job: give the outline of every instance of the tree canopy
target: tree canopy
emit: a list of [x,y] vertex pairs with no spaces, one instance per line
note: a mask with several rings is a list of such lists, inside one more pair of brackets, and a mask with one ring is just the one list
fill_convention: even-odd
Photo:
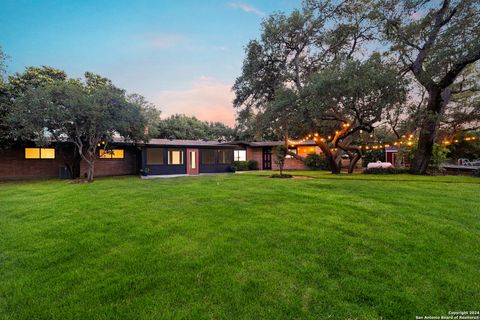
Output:
[[203,140],[231,140],[234,136],[234,130],[222,123],[218,122],[213,122],[201,121],[195,117],[191,117],[181,114],[176,114],[159,121],[157,131],[155,137],[159,138],[170,139]]
[[[38,69],[29,67],[24,74],[17,75],[11,85],[16,96],[13,103],[15,112],[10,113],[9,121],[18,129],[14,131],[15,138],[23,140],[32,140],[39,144],[47,144],[52,141],[59,142],[72,142],[75,146],[76,152],[88,165],[88,182],[93,180],[95,161],[98,157],[98,149],[103,148],[108,152],[110,143],[117,135],[127,141],[139,141],[148,139],[149,126],[158,118],[158,112],[142,98],[137,95],[127,95],[124,90],[115,87],[110,80],[91,73],[85,73],[85,81],[67,79],[60,73],[48,68]],[[31,71],[40,71],[39,80],[31,75]],[[49,77],[43,77],[43,71],[52,76],[53,80]]]
[[[249,130],[257,130],[266,139],[275,136],[287,137],[298,134],[298,123],[305,131],[311,129],[314,118],[312,114],[299,113],[292,117],[292,111],[307,103],[316,105],[317,115],[326,100],[340,114],[346,111],[338,102],[332,100],[333,91],[325,90],[312,101],[297,99],[307,86],[312,88],[314,82],[325,78],[332,70],[341,66],[350,66],[372,63],[372,57],[376,55],[381,60],[382,70],[390,69],[389,74],[401,75],[408,84],[408,92],[405,92],[405,82],[401,81],[400,89],[385,96],[381,99],[397,99],[396,103],[382,104],[377,113],[368,106],[359,104],[356,113],[356,120],[370,130],[387,122],[397,137],[406,131],[418,131],[419,142],[412,168],[413,173],[424,173],[431,157],[433,145],[439,138],[438,131],[443,126],[460,127],[464,130],[475,128],[478,123],[478,78],[476,61],[480,60],[480,2],[472,0],[405,1],[397,0],[357,0],[349,1],[305,0],[301,9],[295,10],[290,14],[276,13],[266,18],[261,26],[261,36],[247,43],[242,71],[233,87],[236,96],[233,104],[237,108],[239,125]],[[335,83],[335,96],[352,96],[352,81],[346,81]],[[349,72],[353,80],[379,84],[376,75],[367,72],[373,79]],[[369,90],[363,83],[357,90]],[[386,82],[391,78],[380,72]],[[363,72],[360,67],[356,72]],[[322,85],[328,84],[322,80]]]
[[379,0],[376,7],[377,21],[382,27],[383,39],[404,70],[411,73],[415,79],[426,91],[428,96],[422,112],[422,121],[419,125],[420,129],[418,147],[412,165],[412,173],[425,173],[431,158],[436,135],[442,118],[452,105],[452,90],[456,81],[468,67],[480,59],[480,3],[475,0],[409,1],[393,0]]

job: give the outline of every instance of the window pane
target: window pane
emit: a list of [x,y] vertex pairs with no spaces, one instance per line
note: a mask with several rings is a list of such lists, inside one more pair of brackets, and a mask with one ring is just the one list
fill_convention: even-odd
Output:
[[196,169],[196,153],[195,151],[191,151],[190,154],[191,169]]
[[297,149],[297,154],[301,156],[307,156],[309,154],[315,153],[315,147],[313,146],[309,147],[305,146],[299,146]]
[[40,157],[40,148],[25,148],[25,159],[39,159]]
[[201,150],[201,163],[204,164],[215,164],[215,150],[209,149],[204,149],[206,150]]
[[116,149],[108,150],[100,149],[99,152],[99,157],[102,159],[123,159],[124,157],[124,150],[122,149]]
[[55,159],[55,149],[53,148],[41,148],[41,158],[44,159]]
[[99,157],[102,159],[107,159],[111,158],[111,154],[107,152],[105,151],[107,150],[101,149],[99,151]]
[[234,150],[234,160],[237,161],[246,161],[246,150]]
[[168,153],[168,164],[175,165],[183,164],[183,151],[177,150],[169,150]]
[[221,164],[226,164],[231,163],[232,154],[232,150],[218,150],[219,158],[218,162]]
[[163,165],[164,163],[164,149],[160,148],[147,148],[147,165]]
[[117,159],[123,159],[124,157],[124,150],[122,149],[115,149],[110,151],[113,153],[111,154],[112,158]]

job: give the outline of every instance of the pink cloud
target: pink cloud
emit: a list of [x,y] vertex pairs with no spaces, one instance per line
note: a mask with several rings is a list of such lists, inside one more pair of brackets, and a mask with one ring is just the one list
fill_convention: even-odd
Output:
[[234,94],[231,90],[231,84],[217,82],[208,77],[202,76],[191,84],[191,86],[182,90],[165,90],[160,92],[157,96],[154,102],[161,109],[163,117],[178,113],[196,117],[199,119],[207,121],[219,121],[231,126],[235,125],[235,111],[232,104],[234,98]]

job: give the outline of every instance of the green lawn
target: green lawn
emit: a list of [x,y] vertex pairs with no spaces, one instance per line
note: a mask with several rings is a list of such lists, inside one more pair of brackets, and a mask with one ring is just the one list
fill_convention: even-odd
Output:
[[403,175],[386,176],[370,175],[338,176],[317,172],[302,172],[313,179],[270,179],[258,173],[144,180],[133,177],[100,179],[92,184],[74,184],[64,181],[0,183],[0,319],[309,319],[414,319],[416,315],[445,315],[449,310],[480,310],[480,179],[465,177],[423,177]]

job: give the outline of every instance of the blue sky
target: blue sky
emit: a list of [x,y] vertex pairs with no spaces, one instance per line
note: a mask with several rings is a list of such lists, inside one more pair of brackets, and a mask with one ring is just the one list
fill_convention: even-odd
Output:
[[233,125],[234,113],[231,102],[233,94],[230,90],[235,78],[240,74],[244,53],[243,49],[248,40],[259,36],[261,22],[265,15],[277,11],[288,12],[300,6],[301,0],[227,1],[189,1],[185,0],[143,1],[104,0],[100,1],[39,1],[1,0],[0,45],[10,58],[8,64],[8,72],[20,72],[27,66],[47,65],[63,69],[72,77],[81,77],[84,71],[91,71],[105,76],[113,80],[115,84],[131,92],[142,94],[161,109],[164,116],[176,113],[186,113],[204,120],[218,120]]

